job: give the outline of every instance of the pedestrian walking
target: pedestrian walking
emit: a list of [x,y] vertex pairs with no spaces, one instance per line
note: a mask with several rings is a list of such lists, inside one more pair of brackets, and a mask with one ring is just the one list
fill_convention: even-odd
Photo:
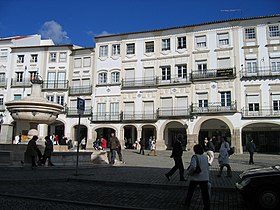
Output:
[[53,151],[53,143],[50,139],[49,136],[46,136],[45,139],[46,140],[45,143],[45,148],[43,156],[42,161],[41,161],[43,165],[45,165],[47,158],[48,160],[48,166],[54,166],[54,165],[51,160],[51,158]]
[[111,135],[109,142],[110,153],[110,157],[111,157],[109,161],[110,161],[110,164],[115,164],[115,161],[117,148],[119,148],[120,144],[119,140],[118,139],[115,135],[116,134],[112,132]]
[[37,139],[38,141],[38,136],[34,135],[28,143],[26,151],[27,156],[31,157],[32,167],[33,168],[37,167],[36,160],[37,156],[38,157],[38,161],[40,161],[41,157],[40,158],[41,154],[41,153],[36,144]]
[[218,159],[220,169],[219,170],[218,177],[221,177],[224,166],[225,167],[227,168],[227,177],[231,177],[232,175],[231,168],[229,162],[229,156],[228,152],[230,149],[229,143],[225,141],[225,138],[223,137],[221,138],[222,142],[219,150],[219,154]]
[[120,162],[124,163],[122,154],[121,149],[121,145],[120,143],[116,150],[118,155],[119,159]]
[[85,136],[81,141],[81,148],[82,150],[86,150],[86,141]]
[[249,164],[254,164],[253,156],[255,151],[256,151],[256,146],[254,142],[252,141],[254,140],[251,140],[247,142],[246,147],[250,155],[249,162]]
[[155,136],[153,136],[151,144],[151,150],[149,154],[147,155],[152,156],[157,156],[156,151],[156,141]]
[[182,160],[183,151],[182,144],[183,136],[182,134],[178,134],[176,139],[173,145],[172,153],[170,157],[171,158],[173,158],[175,163],[175,166],[167,173],[165,175],[168,180],[170,180],[170,177],[175,173],[177,169],[179,169],[180,181],[186,181],[184,177],[184,168]]
[[[203,148],[200,144],[196,144],[193,148],[194,154],[191,159],[190,166],[188,167],[187,174],[189,175],[189,179],[190,181],[187,194],[184,205],[186,205],[189,209],[191,202],[191,201],[195,188],[199,185],[201,191],[203,202],[204,208],[202,209],[207,210],[211,209],[210,208],[210,195],[208,187],[209,187],[209,171],[208,158],[203,153]],[[201,168],[198,171],[197,168]]]
[[140,154],[144,155],[145,145],[145,140],[142,138],[140,138],[140,143],[139,141],[140,145],[140,149],[139,154]]
[[104,150],[106,147],[107,149],[107,141],[101,134],[100,146],[101,148],[99,149]]
[[210,167],[211,166],[213,162],[214,158],[214,154],[215,148],[211,138],[209,141],[207,137],[205,137],[204,142],[204,150],[207,155],[208,159],[208,163]]

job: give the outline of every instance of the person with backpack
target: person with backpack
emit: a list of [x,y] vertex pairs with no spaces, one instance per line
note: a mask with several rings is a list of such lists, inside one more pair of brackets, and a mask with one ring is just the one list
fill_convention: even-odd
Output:
[[222,142],[221,143],[221,147],[220,145],[218,160],[220,168],[219,170],[218,177],[221,177],[224,166],[225,167],[227,168],[227,177],[232,177],[232,173],[231,168],[229,162],[229,155],[230,147],[229,143],[225,140],[225,137],[221,137]]

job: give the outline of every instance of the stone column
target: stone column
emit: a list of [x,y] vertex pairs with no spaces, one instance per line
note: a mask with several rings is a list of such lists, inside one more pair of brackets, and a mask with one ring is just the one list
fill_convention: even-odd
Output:
[[243,154],[242,141],[242,136],[240,130],[241,129],[234,129],[232,135],[231,133],[232,138],[231,140],[232,146],[235,146],[235,153],[239,154]]
[[157,150],[166,150],[167,146],[166,147],[165,140],[163,138],[163,133],[162,133],[158,131],[157,132],[156,147]]
[[198,134],[187,134],[187,150],[191,150],[192,151],[194,145],[198,143]]
[[12,124],[1,124],[1,128],[0,143],[3,144],[12,144],[12,140],[13,126]]

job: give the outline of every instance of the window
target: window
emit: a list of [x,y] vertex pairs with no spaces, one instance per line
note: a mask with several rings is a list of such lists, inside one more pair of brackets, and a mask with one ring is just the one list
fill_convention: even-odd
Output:
[[246,28],[245,31],[245,39],[255,39],[256,37],[255,28]]
[[6,82],[5,81],[5,73],[0,73],[0,83]]
[[127,44],[127,52],[128,56],[130,54],[135,54],[135,44],[133,43],[131,44]]
[[5,62],[7,61],[8,51],[8,49],[0,49],[0,61]]
[[117,102],[114,102],[110,103],[110,111],[111,115],[118,115],[119,113],[119,103]]
[[167,39],[162,39],[162,51],[165,51],[170,50],[170,39],[169,38]]
[[102,116],[105,115],[106,111],[106,103],[98,103],[97,106],[97,112],[98,116]]
[[272,37],[279,37],[280,36],[280,32],[279,27],[278,25],[272,25],[274,26],[269,26],[269,36]]
[[20,100],[21,100],[21,94],[14,94],[14,99],[15,101]]
[[180,78],[187,78],[187,65],[177,65],[177,77]]
[[62,95],[58,95],[57,98],[57,104],[61,104],[60,105],[64,106],[64,96]]
[[24,63],[24,55],[18,55],[17,59],[17,63]]
[[48,101],[50,102],[54,102],[54,96],[52,95],[48,95],[47,98]]
[[178,37],[177,40],[177,49],[185,49],[186,47],[186,37]]
[[197,93],[198,101],[198,107],[201,109],[198,109],[202,111],[205,110],[200,108],[203,108],[208,107],[208,94],[206,93]]
[[38,54],[31,54],[31,57],[30,62],[33,63],[37,63],[38,59]]
[[232,67],[231,66],[231,62],[230,58],[218,58],[217,61],[217,65],[219,69],[224,69]]
[[66,52],[60,52],[59,58],[59,62],[66,62],[67,58],[67,56]]
[[221,92],[221,106],[231,106],[231,92],[229,91],[225,92]]
[[154,102],[152,101],[145,101],[143,102],[144,110],[144,118],[147,119],[153,119],[154,115]]
[[23,82],[23,72],[16,72],[16,82]]
[[145,42],[145,52],[148,53],[153,53],[154,51],[154,42],[152,41],[148,42]]
[[198,71],[201,72],[205,72],[207,69],[207,63],[205,62],[199,62],[197,63]]
[[206,47],[206,35],[202,35],[204,36],[196,36],[195,39],[196,46],[197,48],[201,48]]
[[0,106],[3,106],[4,104],[4,99],[3,95],[0,95]]
[[51,52],[50,55],[50,59],[49,57],[50,61],[51,62],[56,62],[56,60],[57,54],[55,52]]
[[249,111],[259,111],[259,103],[250,103],[248,104],[249,108]]
[[280,70],[280,58],[276,59],[271,59],[271,71],[274,72],[278,72],[279,74]]
[[229,45],[229,34],[227,33],[222,33],[217,35],[218,37],[218,45],[221,46],[225,45]]
[[83,60],[83,66],[86,67],[90,67],[91,65],[91,58],[89,57],[84,57]]
[[98,84],[107,84],[107,73],[103,72],[104,73],[99,73],[98,78]]
[[253,60],[247,60],[246,63],[247,72],[250,73],[257,73],[257,62],[254,58]]
[[199,101],[199,107],[208,107],[208,100],[206,99],[202,100],[201,98]]
[[170,116],[172,115],[173,103],[173,99],[171,98],[161,98],[161,102],[162,112],[161,114],[164,116]]
[[75,58],[74,61],[74,67],[76,68],[80,68],[82,64],[82,62],[81,58]]
[[99,57],[107,57],[108,55],[108,45],[103,45],[105,46],[100,46],[99,51]]
[[120,73],[118,72],[112,72],[111,75],[111,83],[119,83],[120,81]]
[[170,80],[171,78],[171,70],[169,66],[165,67],[163,67],[161,68],[162,72],[162,80]]
[[113,57],[115,55],[120,55],[120,44],[115,44],[113,45],[112,46],[112,53]]
[[37,75],[37,71],[29,71],[29,77],[31,81],[36,79]]
[[273,110],[276,111],[280,111],[280,100],[273,100]]

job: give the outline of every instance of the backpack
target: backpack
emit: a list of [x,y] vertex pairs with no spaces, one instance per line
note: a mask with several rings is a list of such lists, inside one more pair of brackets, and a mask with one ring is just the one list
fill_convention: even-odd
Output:
[[235,147],[230,147],[230,151],[229,149],[228,153],[229,157],[230,155],[234,154],[235,150]]

